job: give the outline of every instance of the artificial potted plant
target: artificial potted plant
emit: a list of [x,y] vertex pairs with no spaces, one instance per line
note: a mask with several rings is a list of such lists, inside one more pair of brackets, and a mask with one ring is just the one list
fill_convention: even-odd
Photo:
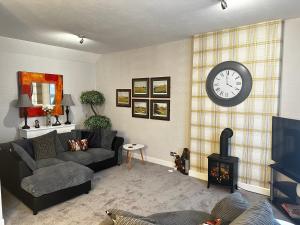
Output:
[[85,127],[90,128],[88,129],[107,128],[111,128],[111,123],[110,119],[105,116],[99,115],[97,112],[95,107],[103,105],[105,101],[104,95],[101,92],[93,90],[91,91],[82,92],[80,99],[82,104],[86,104],[90,105],[91,109],[94,114],[85,120],[84,123]]

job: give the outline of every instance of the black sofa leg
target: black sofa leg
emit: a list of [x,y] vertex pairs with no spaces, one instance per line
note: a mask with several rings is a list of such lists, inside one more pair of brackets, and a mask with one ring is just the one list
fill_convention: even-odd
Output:
[[33,215],[37,215],[38,214],[38,210],[33,210]]

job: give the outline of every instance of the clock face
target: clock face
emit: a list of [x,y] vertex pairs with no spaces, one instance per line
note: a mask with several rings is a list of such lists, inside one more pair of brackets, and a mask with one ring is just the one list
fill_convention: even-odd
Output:
[[214,67],[210,72],[207,77],[206,84],[206,91],[209,98],[215,103],[221,106],[226,107],[230,107],[235,106],[243,102],[249,95],[251,91],[252,87],[252,77],[248,69],[242,64],[238,62],[232,61],[227,61],[219,64]]
[[242,78],[240,74],[236,71],[231,69],[227,69],[219,72],[215,77],[213,81],[213,89],[216,95],[221,98],[228,99],[234,98],[236,96],[241,92],[243,84]]

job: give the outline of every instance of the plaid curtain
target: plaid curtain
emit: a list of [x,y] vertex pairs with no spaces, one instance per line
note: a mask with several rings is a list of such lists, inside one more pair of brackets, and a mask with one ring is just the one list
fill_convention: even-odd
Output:
[[[202,34],[194,36],[193,41],[193,66],[192,81],[190,138],[191,160],[191,170],[198,172],[207,173],[207,156],[213,153],[219,153],[219,138],[223,129],[227,127],[232,128],[234,132],[231,145],[231,155],[239,157],[240,161],[239,168],[239,181],[245,183],[267,188],[269,185],[270,172],[268,166],[271,162],[271,142],[272,116],[278,114],[282,35],[282,21],[271,21],[253,25]],[[228,108],[219,106],[215,104],[208,98],[205,87],[206,78],[212,68],[222,62],[231,60],[237,61],[245,65],[249,70],[253,79],[253,86],[250,96],[242,103],[237,106]]]

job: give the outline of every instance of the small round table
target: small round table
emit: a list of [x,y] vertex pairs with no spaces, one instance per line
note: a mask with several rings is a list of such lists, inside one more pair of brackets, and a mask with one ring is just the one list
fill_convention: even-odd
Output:
[[127,151],[127,160],[126,160],[129,171],[132,167],[131,161],[133,152],[136,151],[140,151],[142,162],[141,160],[142,164],[144,164],[144,160],[143,153],[142,151],[145,146],[141,144],[124,144],[123,147],[124,150]]

